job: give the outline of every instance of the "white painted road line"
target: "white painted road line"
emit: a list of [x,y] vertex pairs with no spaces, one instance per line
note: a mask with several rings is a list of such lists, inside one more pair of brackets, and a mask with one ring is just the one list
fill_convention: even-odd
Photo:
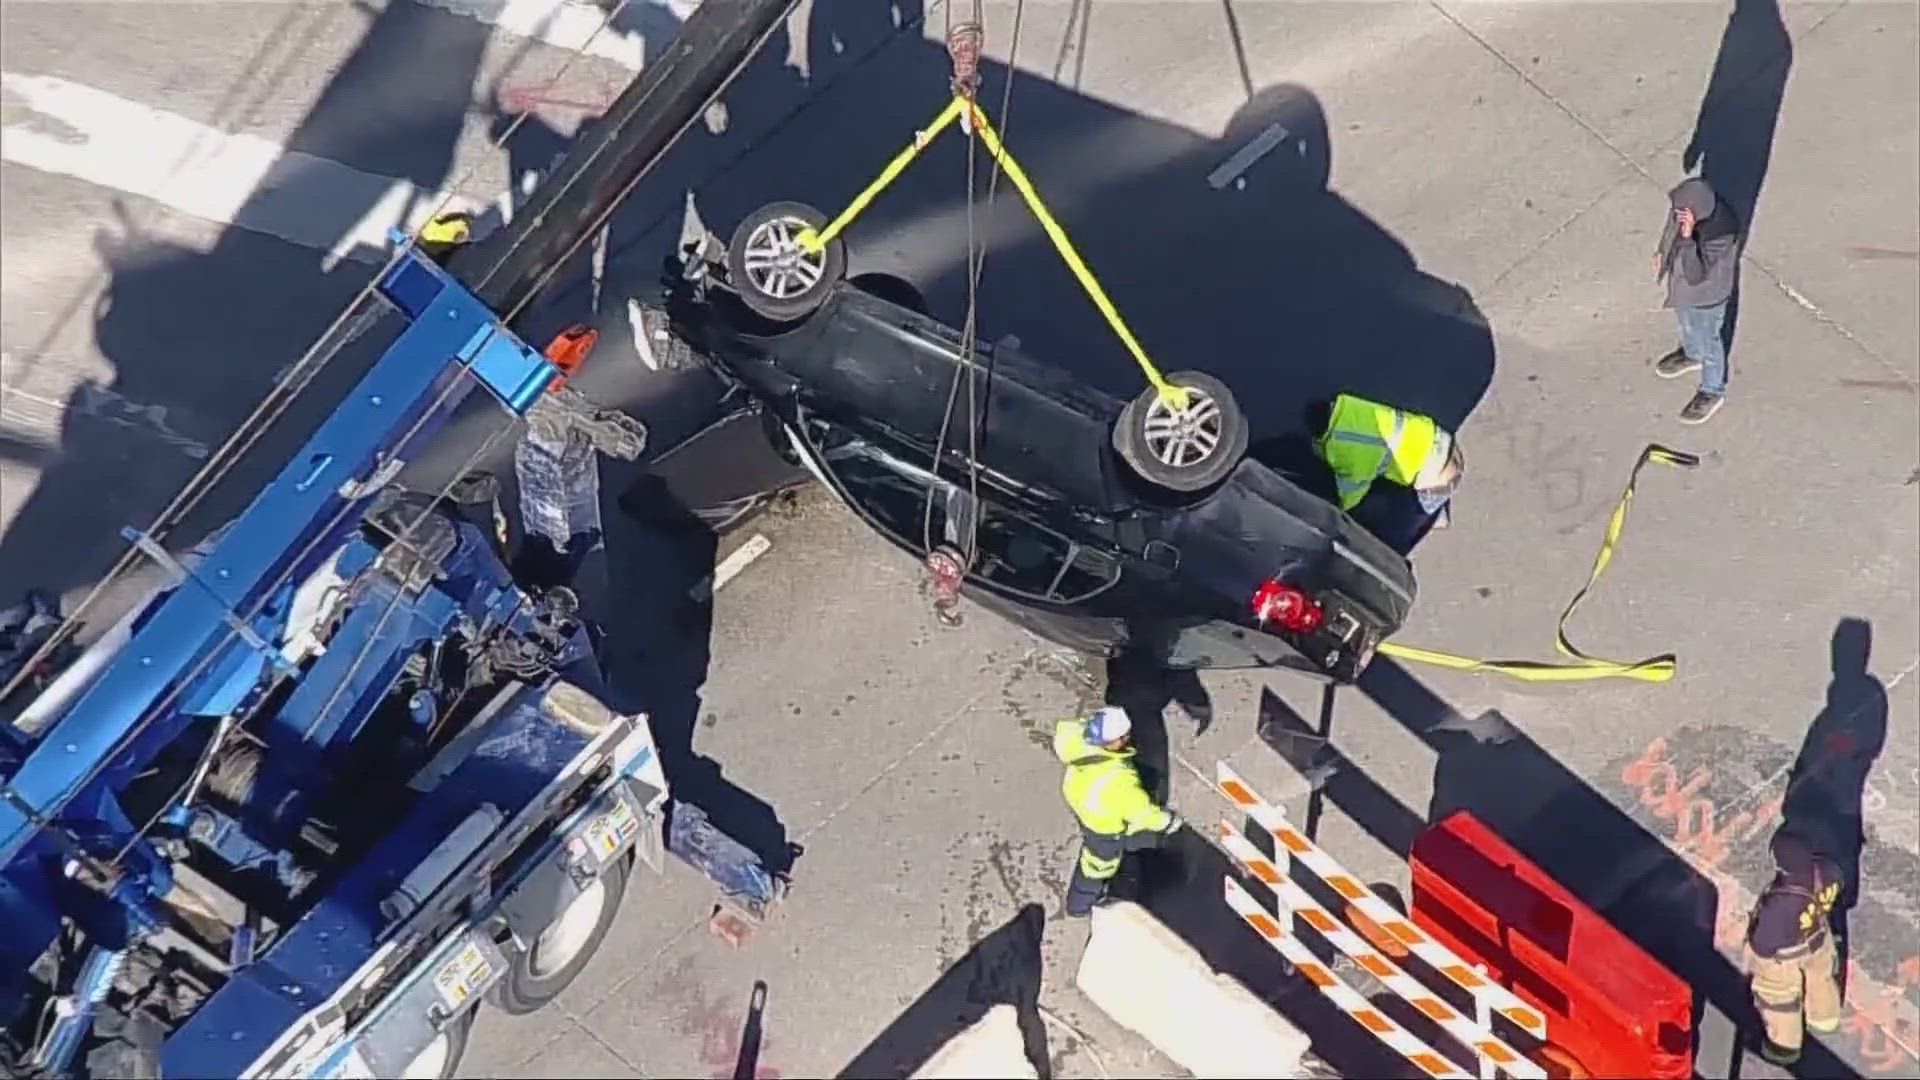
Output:
[[[389,249],[385,231],[392,227],[418,227],[440,205],[441,193],[425,192],[407,181],[366,172],[329,159],[286,150],[276,142],[249,135],[229,134],[187,118],[56,77],[0,72],[0,90],[6,97],[5,123],[0,128],[0,156],[4,161],[149,199],[184,214],[269,235],[338,257],[378,262]],[[479,214],[489,204],[456,196],[449,207]]]
[[771,548],[771,542],[762,534],[757,533],[722,560],[713,574],[694,585],[689,591],[690,598],[699,603],[709,599]]
[[68,414],[88,417],[149,434],[194,460],[205,460],[211,452],[206,445],[172,428],[167,406],[139,404],[89,379],[75,385],[71,402],[64,403],[12,388],[0,392],[0,428],[34,443],[51,447],[60,446]]

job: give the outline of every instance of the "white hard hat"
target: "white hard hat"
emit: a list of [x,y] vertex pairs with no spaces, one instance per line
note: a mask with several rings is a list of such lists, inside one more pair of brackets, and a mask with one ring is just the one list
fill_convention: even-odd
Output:
[[1117,706],[1107,706],[1097,710],[1087,719],[1086,736],[1089,742],[1100,744],[1110,743],[1129,735],[1131,728],[1131,720],[1125,709]]

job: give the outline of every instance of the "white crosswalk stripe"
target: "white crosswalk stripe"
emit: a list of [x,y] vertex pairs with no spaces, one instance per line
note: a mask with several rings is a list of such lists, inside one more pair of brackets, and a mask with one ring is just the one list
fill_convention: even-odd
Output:
[[[262,233],[328,253],[329,264],[341,258],[378,259],[391,226],[417,226],[449,193],[424,191],[409,182],[293,150],[258,136],[226,132],[170,111],[161,103],[139,102],[56,76],[6,70],[4,124],[0,126],[0,159],[148,199],[181,213]],[[639,70],[648,47],[658,49],[693,5],[685,0],[630,0],[618,23],[601,27],[608,13],[594,4],[557,0],[395,0],[418,3],[486,23],[497,31]],[[488,203],[453,195],[449,208],[479,212]]]
[[417,227],[446,199],[450,209],[480,212],[483,202],[422,190],[408,182],[295,151],[252,135],[227,133],[178,115],[60,78],[0,72],[0,83],[12,108],[8,122],[0,130],[0,156],[7,162],[69,177],[146,199],[202,219],[256,231],[339,257],[374,260],[387,248],[386,233],[391,226]]
[[[206,100],[161,90],[152,80],[123,80],[118,72],[75,53],[16,46],[8,49],[0,81],[0,159],[6,166],[136,199],[144,206],[276,239],[315,252],[322,271],[344,259],[371,263],[386,256],[389,229],[417,227],[439,206],[482,214],[482,228],[511,214],[511,192],[489,199],[469,183],[465,163],[504,160],[504,152],[473,145],[483,134],[470,128],[463,140],[463,162],[438,189],[383,172],[380,157],[350,163],[298,150],[209,113]],[[99,199],[79,195],[50,204],[46,214],[10,224],[5,288],[10,312],[46,312],[47,319],[10,317],[0,380],[0,434],[21,445],[58,448],[68,415],[104,415],[145,445],[158,444],[191,458],[205,456],[204,444],[148,419],[167,410],[114,396],[111,368],[91,359],[87,345],[45,351],[62,331],[58,308],[83,319],[95,304],[55,293],[48,280],[94,265],[87,237],[123,229],[98,217]],[[445,12],[489,26],[495,54],[525,58],[528,48],[545,51],[518,84],[506,81],[516,67],[490,87],[502,97],[543,84],[566,61],[577,76],[610,88],[665,46],[693,4],[685,0],[631,0],[603,30],[608,8],[577,0],[376,0],[366,8],[373,19],[393,4]],[[307,109],[337,72],[328,65],[288,84],[276,108]],[[130,49],[148,64],[193,66],[194,60],[108,37],[103,55]],[[25,465],[9,466],[9,503],[18,502]],[[231,65],[225,70],[280,86],[279,76]],[[492,76],[475,70],[476,99],[483,100]],[[381,77],[388,88],[405,84],[389,70]],[[174,409],[194,429],[194,408]],[[105,288],[111,277],[98,277],[87,290]],[[291,292],[286,303],[308,303]],[[196,71],[195,80],[221,76]],[[118,410],[99,407],[110,398]]]

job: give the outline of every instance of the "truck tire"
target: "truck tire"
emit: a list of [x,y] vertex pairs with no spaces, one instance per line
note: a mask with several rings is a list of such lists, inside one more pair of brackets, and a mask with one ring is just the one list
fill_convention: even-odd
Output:
[[436,1036],[399,1074],[399,1080],[450,1080],[458,1074],[475,1020],[475,1011],[470,1009],[460,1017],[449,1022]]
[[494,1005],[510,1015],[525,1015],[544,1007],[568,987],[588,963],[610,929],[626,890],[632,859],[621,859],[611,864],[523,950],[509,950],[507,973],[491,994]]

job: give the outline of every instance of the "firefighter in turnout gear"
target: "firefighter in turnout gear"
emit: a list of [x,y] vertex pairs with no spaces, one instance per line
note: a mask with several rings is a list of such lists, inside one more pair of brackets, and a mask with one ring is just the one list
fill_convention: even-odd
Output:
[[1065,915],[1084,918],[1103,897],[1126,853],[1153,847],[1182,826],[1181,819],[1153,801],[1140,780],[1134,762],[1135,750],[1130,744],[1131,720],[1123,708],[1105,706],[1086,718],[1059,722],[1052,743],[1055,755],[1067,766],[1061,791],[1082,827],[1082,845],[1064,902]]
[[[1445,528],[1449,520],[1449,503],[1464,473],[1464,457],[1454,437],[1429,417],[1343,393],[1335,397],[1314,448],[1333,475],[1338,504],[1394,549],[1406,554],[1430,528]],[[1366,500],[1377,481],[1384,480],[1410,492],[1419,505],[1417,511],[1382,495]]]
[[1747,939],[1753,998],[1763,1024],[1762,1057],[1781,1066],[1791,1065],[1800,1058],[1804,1025],[1818,1032],[1832,1032],[1840,1025],[1842,1006],[1831,920],[1841,887],[1841,872],[1833,861],[1819,854],[1807,840],[1782,828],[1770,843],[1777,871],[1751,914]]

